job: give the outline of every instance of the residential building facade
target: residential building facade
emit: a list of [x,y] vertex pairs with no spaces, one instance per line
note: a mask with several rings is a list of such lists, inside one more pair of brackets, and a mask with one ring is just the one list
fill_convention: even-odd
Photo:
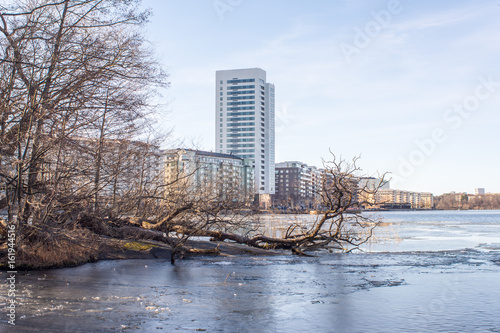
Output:
[[298,161],[288,161],[275,164],[275,187],[276,191],[274,197],[274,205],[278,207],[284,207],[294,209],[315,209],[318,203],[319,196],[322,186],[324,172],[314,167]]
[[484,195],[485,193],[485,188],[476,188],[475,191],[475,195]]
[[245,159],[232,155],[197,150],[185,149],[173,149],[165,152],[165,183],[170,184],[180,179],[187,182],[194,188],[211,186],[229,192],[236,191],[245,196],[252,196],[254,192],[254,169],[249,159]]
[[432,209],[434,204],[433,197],[432,193],[424,192],[414,192],[401,190],[389,189],[380,189],[375,196],[375,206],[382,208],[386,208],[415,209]]
[[362,206],[367,207],[365,208],[370,208],[375,205],[376,199],[375,192],[377,191],[390,189],[390,182],[379,178],[371,177],[361,177],[358,181],[358,189],[359,187],[358,196],[358,200]]
[[254,188],[256,194],[265,195],[275,194],[275,89],[274,85],[266,81],[266,72],[258,67],[249,69],[221,70],[216,72],[216,135],[215,140],[217,153],[234,155],[251,161],[254,168]]

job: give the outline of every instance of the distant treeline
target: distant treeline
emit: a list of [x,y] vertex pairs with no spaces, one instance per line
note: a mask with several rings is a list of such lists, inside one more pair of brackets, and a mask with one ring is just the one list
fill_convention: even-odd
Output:
[[477,210],[496,209],[500,209],[500,194],[469,195],[465,193],[449,193],[434,197],[434,207],[437,209],[445,209],[449,210],[458,209],[472,209]]

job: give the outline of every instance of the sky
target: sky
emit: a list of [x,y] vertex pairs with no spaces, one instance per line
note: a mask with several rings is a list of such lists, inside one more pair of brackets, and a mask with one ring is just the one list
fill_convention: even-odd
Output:
[[169,74],[170,88],[164,91],[158,123],[162,128],[173,129],[173,136],[188,145],[207,150],[215,150],[215,70],[259,67],[267,71],[267,81],[276,85],[276,162],[297,161],[321,167],[324,160],[330,160],[330,150],[347,160],[360,155],[358,164],[366,175],[373,177],[389,171],[391,188],[440,194],[452,191],[474,193],[474,189],[480,187],[491,193],[500,193],[500,0],[455,1],[405,0],[324,0],[308,1],[274,0],[144,0],[143,4],[154,12],[145,32],[156,51],[156,56]]

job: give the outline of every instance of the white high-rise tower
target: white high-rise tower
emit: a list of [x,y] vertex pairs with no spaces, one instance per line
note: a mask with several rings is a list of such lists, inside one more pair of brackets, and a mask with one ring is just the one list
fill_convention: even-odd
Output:
[[231,154],[252,160],[255,166],[255,188],[257,194],[275,194],[275,90],[274,85],[266,82],[266,72],[258,67],[250,69],[222,70],[216,72],[216,151],[220,153]]

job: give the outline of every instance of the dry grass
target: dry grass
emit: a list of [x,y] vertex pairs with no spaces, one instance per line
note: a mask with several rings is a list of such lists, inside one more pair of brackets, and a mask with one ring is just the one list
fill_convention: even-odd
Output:
[[[42,227],[30,225],[22,227],[22,232],[18,230],[16,242],[16,269],[32,270],[74,266],[96,261],[103,256],[130,251],[131,253],[146,252],[151,249],[154,245],[132,240],[163,239],[147,230],[142,230],[130,226],[128,222],[116,220],[111,221],[85,214],[80,214],[76,220],[63,222],[50,221]],[[7,244],[0,242],[0,269],[6,269],[7,257]],[[119,240],[131,240],[124,242]]]
[[140,251],[144,251],[151,250],[154,246],[153,244],[149,244],[135,241],[133,242],[128,242],[124,244],[124,248],[128,250]]
[[80,229],[72,229],[72,230],[52,228],[45,230],[39,230],[31,226],[18,241],[16,251],[16,269],[37,269],[74,266],[93,261],[96,261],[99,253],[100,241],[96,235],[86,230]]

